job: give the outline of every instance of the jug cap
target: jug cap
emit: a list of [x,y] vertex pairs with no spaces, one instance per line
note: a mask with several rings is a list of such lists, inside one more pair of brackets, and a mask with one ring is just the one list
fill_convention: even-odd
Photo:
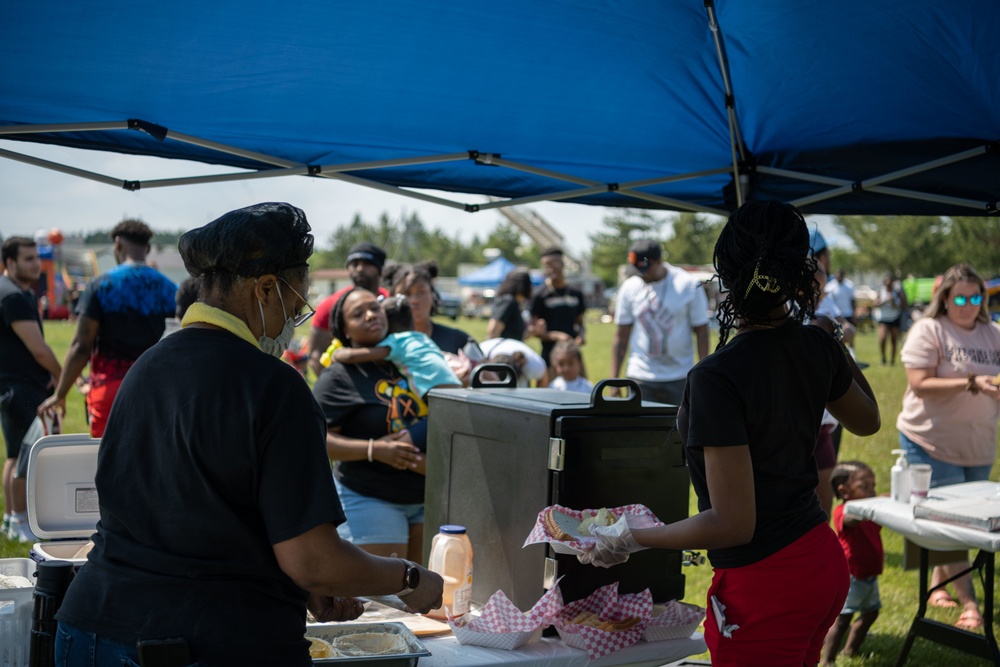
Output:
[[440,533],[445,534],[466,534],[466,527],[459,525],[441,525],[439,531]]

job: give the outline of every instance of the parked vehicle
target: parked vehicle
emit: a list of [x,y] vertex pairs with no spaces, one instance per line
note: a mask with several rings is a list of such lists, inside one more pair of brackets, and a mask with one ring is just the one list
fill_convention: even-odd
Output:
[[437,313],[450,318],[455,321],[462,312],[462,305],[460,297],[456,295],[448,293],[440,293],[437,306]]

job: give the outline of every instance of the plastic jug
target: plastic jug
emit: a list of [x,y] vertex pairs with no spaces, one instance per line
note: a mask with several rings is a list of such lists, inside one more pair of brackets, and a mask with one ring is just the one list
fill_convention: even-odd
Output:
[[426,616],[441,619],[446,619],[445,606],[455,618],[469,612],[471,602],[473,567],[473,548],[464,526],[452,525],[443,525],[433,539],[429,559],[428,569],[441,575],[444,580],[442,600],[442,607],[429,611]]

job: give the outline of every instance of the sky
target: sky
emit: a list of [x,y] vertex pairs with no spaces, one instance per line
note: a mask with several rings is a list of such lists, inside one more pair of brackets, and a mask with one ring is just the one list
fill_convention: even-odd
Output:
[[[109,229],[125,216],[141,218],[155,230],[186,230],[201,226],[228,211],[264,201],[286,201],[304,210],[320,247],[328,247],[330,235],[359,213],[366,222],[375,222],[384,213],[397,220],[416,212],[428,229],[439,229],[468,243],[476,233],[483,239],[504,218],[495,210],[472,213],[334,180],[295,176],[232,182],[156,188],[134,192],[0,157],[0,235],[34,235],[37,230],[60,229],[64,235]],[[109,153],[0,140],[0,148],[69,165],[124,180],[139,180],[234,172],[232,168],[192,162]],[[566,251],[577,254],[590,251],[590,236],[604,230],[603,218],[615,212],[608,208],[565,203],[542,202],[529,205],[564,236]],[[839,237],[828,218],[816,217],[830,245],[839,245]],[[432,193],[462,203],[485,203],[484,196]]]
[[[175,186],[130,192],[115,187],[0,157],[0,232],[5,237],[12,235],[33,235],[39,229],[59,228],[64,234],[109,229],[125,216],[140,217],[155,230],[185,230],[201,226],[230,210],[265,201],[286,201],[305,211],[318,244],[326,248],[330,235],[359,213],[366,222],[375,222],[385,212],[395,219],[416,212],[428,229],[440,228],[451,237],[457,234],[468,243],[476,233],[483,239],[504,217],[495,210],[473,213],[333,180],[293,176],[237,182]],[[133,156],[0,140],[0,148],[39,157],[121,179],[137,180],[235,172],[232,168],[185,161]],[[600,231],[609,209],[575,204],[542,202],[530,206],[564,235],[567,250],[579,252],[589,250],[589,236]],[[465,203],[486,203],[485,196],[430,192],[438,196]]]

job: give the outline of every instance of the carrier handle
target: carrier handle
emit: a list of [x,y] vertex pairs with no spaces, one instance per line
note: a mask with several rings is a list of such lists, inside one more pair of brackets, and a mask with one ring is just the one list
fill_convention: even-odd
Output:
[[[472,375],[470,383],[470,388],[517,388],[517,376],[514,368],[509,365],[501,363],[488,363],[490,362],[479,365],[475,368]],[[482,377],[484,372],[490,372],[495,373],[500,376],[498,380],[488,379]]]
[[[641,388],[634,380],[626,378],[610,378],[599,381],[592,390],[591,397],[591,404],[595,412],[603,413],[614,412],[624,412],[633,413],[641,410],[642,399]],[[627,389],[625,397],[604,397],[604,391],[609,388]]]

